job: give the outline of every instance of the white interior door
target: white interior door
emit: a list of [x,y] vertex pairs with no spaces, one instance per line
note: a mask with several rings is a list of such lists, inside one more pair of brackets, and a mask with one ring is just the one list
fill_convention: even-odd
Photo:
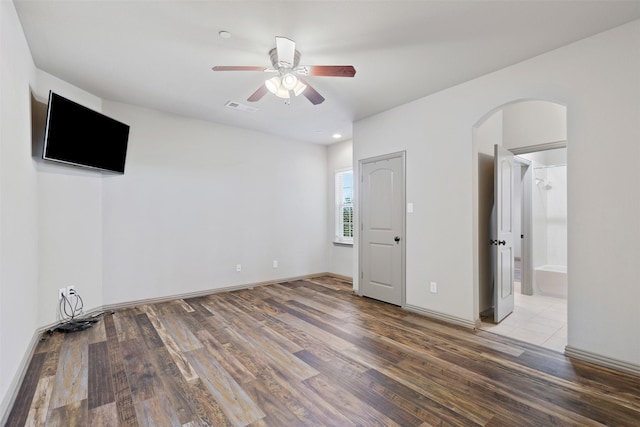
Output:
[[493,220],[496,227],[490,243],[494,252],[494,322],[498,323],[512,312],[514,308],[514,264],[513,241],[514,237],[513,228],[513,208],[514,162],[514,156],[511,152],[496,144],[494,148],[494,199],[495,207]]
[[361,288],[362,295],[397,305],[402,305],[404,268],[404,158],[402,154],[361,163],[360,220],[360,230]]

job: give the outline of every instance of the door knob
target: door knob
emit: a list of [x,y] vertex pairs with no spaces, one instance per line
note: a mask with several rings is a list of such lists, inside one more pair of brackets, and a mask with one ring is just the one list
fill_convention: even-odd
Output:
[[400,240],[400,237],[399,236],[395,236],[394,239],[394,240],[397,244]]

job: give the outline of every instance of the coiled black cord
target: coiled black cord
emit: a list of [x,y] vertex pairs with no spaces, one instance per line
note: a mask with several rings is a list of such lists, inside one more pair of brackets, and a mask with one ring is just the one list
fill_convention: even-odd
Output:
[[71,321],[79,315],[83,314],[83,301],[79,294],[73,289],[69,289],[69,296],[63,294],[60,300],[60,316],[63,321]]

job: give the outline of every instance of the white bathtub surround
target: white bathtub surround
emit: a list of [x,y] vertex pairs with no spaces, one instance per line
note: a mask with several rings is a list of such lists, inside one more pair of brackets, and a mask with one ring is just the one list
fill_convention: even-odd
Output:
[[561,298],[567,298],[567,267],[564,265],[544,265],[534,268],[534,293],[540,295]]

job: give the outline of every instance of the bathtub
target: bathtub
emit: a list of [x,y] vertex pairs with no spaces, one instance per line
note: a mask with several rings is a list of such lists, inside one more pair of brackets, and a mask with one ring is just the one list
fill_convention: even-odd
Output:
[[534,288],[538,294],[543,295],[563,298],[567,298],[567,267],[559,265],[545,265],[534,268]]

